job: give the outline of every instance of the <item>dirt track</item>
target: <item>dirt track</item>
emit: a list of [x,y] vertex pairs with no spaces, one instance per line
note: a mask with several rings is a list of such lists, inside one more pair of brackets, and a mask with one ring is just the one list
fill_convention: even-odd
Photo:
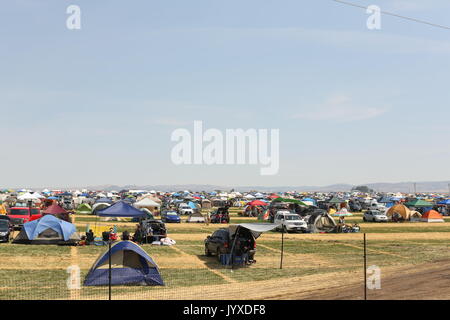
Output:
[[[388,271],[383,276],[383,268],[381,278],[381,289],[377,290],[368,290],[367,300],[417,300],[436,299],[443,300],[450,299],[450,260],[443,260],[443,261],[399,268]],[[358,284],[349,284],[327,289],[323,289],[299,293],[287,296],[281,295],[270,298],[274,299],[303,299],[326,300],[360,300],[364,298],[364,293],[363,282]]]

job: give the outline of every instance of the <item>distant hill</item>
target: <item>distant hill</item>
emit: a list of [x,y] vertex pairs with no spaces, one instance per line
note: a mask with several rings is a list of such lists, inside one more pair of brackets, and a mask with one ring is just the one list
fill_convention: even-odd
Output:
[[[295,191],[300,192],[318,192],[349,191],[357,185],[347,184],[336,184],[325,186],[225,186],[202,184],[183,184],[179,185],[171,184],[165,185],[105,185],[85,186],[69,187],[71,186],[59,187],[49,186],[34,188],[28,188],[39,191],[45,189],[59,189],[63,190],[72,189],[83,189],[94,190],[115,191],[135,189],[136,190],[148,190],[165,191],[169,192],[189,190],[195,192],[200,192],[202,191],[209,192],[218,190],[223,191],[228,191],[233,190],[241,192],[255,191],[270,192]],[[385,183],[381,182],[377,183],[357,184],[364,185],[378,192],[391,192],[414,193],[414,182],[405,182]],[[423,192],[448,193],[450,180],[445,181],[416,182],[416,190],[418,193]]]
[[[288,191],[307,192],[322,192],[345,191],[349,191],[356,185],[346,184],[336,184],[325,186],[275,186],[271,187],[265,186],[230,186],[186,184],[182,185],[146,185],[144,186],[130,185],[123,186],[111,185],[91,186],[86,189],[93,190],[103,190],[110,191],[114,190],[119,191],[125,189],[153,190],[162,191],[180,191],[189,190],[198,192],[203,191],[209,192],[217,190],[226,191],[233,190],[243,192],[253,191],[274,192]],[[367,186],[375,191],[386,192],[397,192],[410,193],[414,192],[414,182],[407,182],[385,183],[378,183],[358,184]],[[449,186],[450,181],[437,181],[432,182],[416,182],[416,192],[436,192],[445,193],[449,192]]]

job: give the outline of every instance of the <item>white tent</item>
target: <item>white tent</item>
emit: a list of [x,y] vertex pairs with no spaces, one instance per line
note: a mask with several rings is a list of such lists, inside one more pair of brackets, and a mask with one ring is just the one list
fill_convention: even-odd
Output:
[[32,200],[39,200],[39,196],[38,198],[35,194],[32,194],[28,192],[22,195],[18,196],[18,200],[27,200],[25,201]]
[[46,197],[37,192],[36,192],[32,194],[34,195],[32,196],[34,196],[39,199],[45,198]]
[[160,204],[148,198],[145,198],[135,203],[134,202],[134,206],[137,208],[152,207],[160,207]]

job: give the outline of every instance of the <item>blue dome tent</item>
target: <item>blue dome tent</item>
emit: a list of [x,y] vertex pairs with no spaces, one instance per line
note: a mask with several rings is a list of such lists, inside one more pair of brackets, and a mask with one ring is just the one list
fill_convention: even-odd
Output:
[[136,244],[130,241],[122,241],[117,243],[99,257],[94,264],[85,279],[84,286],[107,286],[109,283],[109,261],[111,253],[111,285],[131,285],[164,286],[164,284],[157,265],[147,253],[140,247]]
[[197,209],[197,206],[191,201],[189,201],[188,204],[189,207],[193,209]]
[[24,224],[22,229],[15,239],[14,238],[13,243],[40,244],[74,244],[81,239],[76,232],[76,228],[73,224],[57,218],[53,215],[49,214],[44,216],[39,219],[28,222]]

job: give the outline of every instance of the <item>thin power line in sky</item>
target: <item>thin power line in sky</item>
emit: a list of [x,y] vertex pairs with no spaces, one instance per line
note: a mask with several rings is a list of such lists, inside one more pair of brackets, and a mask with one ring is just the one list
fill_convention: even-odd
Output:
[[[450,27],[426,21],[404,16],[390,12],[384,11],[379,11],[383,14],[392,16],[411,21],[418,23],[425,24],[431,26],[448,30],[450,30]],[[360,8],[367,9],[367,7],[365,6],[349,2],[340,0],[332,0],[332,1],[346,5]]]

